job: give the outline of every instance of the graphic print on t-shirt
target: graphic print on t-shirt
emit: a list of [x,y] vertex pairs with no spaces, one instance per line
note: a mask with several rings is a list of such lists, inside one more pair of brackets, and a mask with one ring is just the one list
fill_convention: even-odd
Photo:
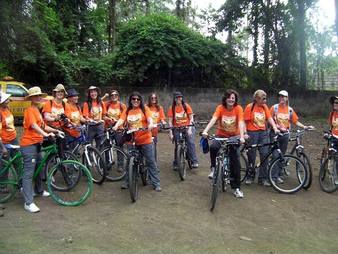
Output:
[[221,122],[222,124],[223,130],[230,132],[235,132],[237,128],[236,127],[236,116],[224,116],[226,115],[222,116],[222,122]]
[[259,127],[264,127],[265,125],[265,114],[260,112],[254,112],[254,124]]
[[186,112],[183,111],[179,113],[176,112],[175,115],[175,119],[177,124],[186,123],[187,121],[187,116]]
[[15,131],[14,123],[14,119],[13,115],[10,115],[5,118],[6,126],[6,130],[9,131]]
[[118,121],[119,119],[120,113],[120,109],[116,108],[109,108],[107,113],[108,117],[114,120],[114,121]]
[[91,110],[91,112],[92,116],[95,121],[101,120],[101,116],[102,108],[100,107],[95,106],[95,107],[93,106]]
[[277,120],[277,123],[283,126],[284,127],[288,127],[289,125],[289,114],[282,113],[278,113],[276,116]]
[[140,113],[136,114],[129,114],[127,117],[127,121],[130,127],[130,129],[135,129],[142,128],[142,114]]

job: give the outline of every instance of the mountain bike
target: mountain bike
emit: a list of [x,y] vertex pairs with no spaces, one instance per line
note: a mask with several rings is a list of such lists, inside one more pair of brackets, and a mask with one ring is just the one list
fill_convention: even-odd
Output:
[[[302,189],[308,178],[308,171],[306,167],[302,161],[297,157],[293,155],[283,155],[279,147],[278,138],[284,135],[288,135],[288,133],[279,133],[273,137],[273,141],[268,143],[260,144],[254,144],[250,145],[246,144],[243,148],[242,152],[247,153],[250,149],[268,146],[270,147],[269,151],[259,164],[255,165],[249,165],[247,169],[243,178],[245,179],[248,177],[255,180],[255,175],[261,164],[268,160],[273,153],[274,155],[268,164],[268,178],[273,188],[277,191],[281,193],[290,194],[294,193]],[[281,177],[282,181],[276,179]]]
[[116,136],[120,133],[124,134],[125,130],[123,129],[115,131],[110,127],[105,129],[104,139],[99,149],[106,165],[107,172],[106,179],[112,181],[118,181],[124,178],[126,174],[128,160],[128,156],[121,147],[117,146],[116,140]]
[[212,180],[212,187],[210,205],[210,211],[213,211],[215,207],[218,193],[221,189],[223,192],[226,190],[226,186],[230,184],[230,159],[229,150],[230,146],[235,145],[239,145],[239,137],[221,138],[212,136],[207,139],[219,141],[221,144],[220,150],[218,151],[216,159],[216,165]]
[[322,155],[319,174],[319,180],[320,186],[322,190],[328,193],[331,193],[335,191],[338,187],[338,152],[336,148],[335,148],[338,142],[338,139],[335,137],[329,132],[325,132],[324,134],[324,138],[327,142],[327,144],[326,148],[324,148]]
[[[92,178],[88,169],[82,164],[75,160],[63,160],[67,157],[61,156],[59,161],[50,169],[47,178],[47,186],[53,200],[59,204],[67,206],[77,206],[83,203],[90,195],[92,191]],[[23,158],[18,146],[14,145],[8,145],[7,149],[12,149],[16,152],[13,157],[8,158],[8,160],[2,160],[3,166],[0,172],[0,203],[6,202],[13,198],[20,187],[24,169],[23,166]],[[40,148],[43,155],[41,160],[37,166],[33,176],[33,181],[44,169],[48,160],[49,160],[58,153],[58,148],[55,140],[52,140],[50,145]]]
[[310,188],[312,183],[312,167],[309,159],[305,152],[304,146],[302,144],[302,137],[305,133],[306,131],[310,131],[315,129],[305,129],[301,130],[297,130],[295,136],[289,138],[289,141],[295,141],[294,145],[291,150],[289,154],[293,155],[295,154],[304,164],[305,165],[308,172],[308,178],[306,182],[303,187],[306,190]]

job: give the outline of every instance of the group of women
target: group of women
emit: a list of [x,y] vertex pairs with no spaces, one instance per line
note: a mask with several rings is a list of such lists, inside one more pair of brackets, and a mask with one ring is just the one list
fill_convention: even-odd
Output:
[[[42,189],[42,173],[35,181],[33,190],[32,179],[35,168],[40,159],[40,151],[43,138],[54,136],[62,131],[66,133],[68,143],[74,143],[81,134],[77,128],[83,124],[88,124],[87,139],[98,146],[101,144],[106,126],[113,126],[114,131],[125,128],[137,130],[134,135],[134,142],[144,155],[149,173],[149,180],[155,191],[161,191],[161,187],[157,159],[157,145],[158,124],[168,124],[170,128],[169,137],[175,144],[179,136],[176,127],[186,126],[186,135],[188,154],[194,169],[199,167],[194,140],[195,130],[193,125],[194,121],[192,108],[184,99],[183,94],[179,92],[174,92],[172,104],[167,111],[167,121],[162,107],[159,103],[157,95],[153,92],[145,103],[140,93],[134,92],[130,95],[126,106],[120,100],[118,91],[113,89],[102,97],[100,88],[91,85],[87,90],[87,96],[82,108],[79,105],[79,93],[73,88],[66,91],[62,84],[58,84],[53,91],[53,100],[44,100],[45,95],[38,86],[29,89],[26,99],[31,101],[31,106],[24,111],[23,134],[20,141],[20,145],[24,163],[24,172],[22,182],[22,191],[24,199],[24,209],[30,212],[39,212],[38,208],[33,201],[34,195],[49,196],[48,192]],[[244,110],[238,103],[240,95],[234,90],[228,89],[222,98],[222,103],[218,105],[210,121],[201,134],[205,137],[209,136],[208,131],[217,123],[216,137],[223,137],[239,136],[241,144],[247,139],[253,144],[259,144],[268,142],[270,129],[275,133],[286,132],[290,129],[290,125],[294,124],[302,128],[308,128],[313,126],[306,126],[299,122],[297,114],[289,105],[289,99],[287,91],[283,90],[278,93],[279,103],[269,109],[266,103],[266,93],[262,90],[257,90],[253,96],[253,101],[246,106]],[[14,125],[14,119],[8,107],[10,95],[1,93],[0,102],[0,157],[6,157],[11,152],[6,149],[5,144],[19,144]],[[230,154],[231,186],[234,190],[234,196],[240,198],[244,196],[240,186],[240,171],[239,146],[231,146]],[[333,134],[338,136],[338,97],[333,97],[329,100],[332,105],[329,121]],[[212,178],[217,154],[220,147],[219,141],[213,141],[210,147],[210,171],[209,178]],[[257,182],[265,186],[270,186],[267,176],[267,164],[263,163],[260,167]],[[251,149],[248,155],[249,164],[254,165],[256,157],[256,149]],[[288,140],[288,135],[279,141],[282,152],[286,152]],[[259,152],[261,160],[267,152],[268,147],[260,147]],[[128,188],[127,176],[121,187],[122,189]],[[177,169],[177,158],[174,156],[173,169]],[[254,179],[248,178],[246,184],[252,183]],[[117,135],[117,141],[123,139]],[[123,142],[117,142],[121,147]],[[284,181],[280,177],[277,181]],[[67,122],[63,121],[66,115]]]

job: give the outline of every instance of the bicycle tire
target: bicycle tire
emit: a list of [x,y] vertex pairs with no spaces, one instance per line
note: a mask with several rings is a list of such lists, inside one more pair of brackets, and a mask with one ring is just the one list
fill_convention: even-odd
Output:
[[[100,185],[105,181],[107,172],[105,162],[103,157],[98,149],[92,146],[87,146],[83,154],[83,164],[88,168],[91,173],[92,177],[94,183]],[[86,153],[86,149],[88,154],[88,158],[87,159]]]
[[146,167],[145,158],[145,157],[142,158],[143,162],[142,167],[140,167],[140,174],[143,186],[147,186],[148,182],[148,171]]
[[308,175],[307,180],[304,185],[303,188],[303,189],[307,190],[311,187],[312,183],[313,174],[312,169],[312,167],[309,159],[307,155],[303,152],[298,154],[297,155],[297,156],[304,164],[308,172]]
[[128,171],[128,178],[130,197],[132,202],[136,202],[136,199],[137,201],[139,195],[138,182],[138,177],[137,166],[135,162],[135,157],[133,156],[131,156],[129,160]]
[[337,177],[337,173],[334,173],[335,168],[336,160],[334,156],[330,156],[324,160],[320,167],[319,177],[319,181],[321,189],[325,192],[330,193],[334,192],[337,188],[337,186],[334,182]]
[[[291,155],[285,155],[281,158],[276,158],[270,163],[268,171],[269,179],[273,188],[277,191],[281,193],[287,194],[291,194],[296,192],[303,188],[308,176],[308,172],[304,164],[298,157]],[[279,182],[273,178],[277,177],[275,176],[280,176],[280,173],[282,173],[283,183]]]
[[[81,177],[81,170],[74,168],[75,169],[71,171],[73,172],[62,170],[56,171],[56,173],[61,173],[64,178],[64,179],[67,183],[67,185],[63,186],[57,186],[56,182],[54,180],[53,182],[53,177],[59,177],[57,176],[53,176],[51,180],[52,180],[51,184],[53,188],[54,188],[59,191],[67,191],[77,184]],[[68,151],[64,151],[63,155],[63,159],[59,158],[59,154],[52,154],[48,159],[45,167],[47,175],[48,176],[51,169],[59,162],[64,159],[65,160],[72,160],[77,161],[77,157],[75,155]]]
[[243,182],[245,181],[248,175],[248,169],[249,169],[248,165],[248,161],[243,153],[240,153],[240,174],[241,180],[239,181]]
[[218,194],[220,187],[222,175],[222,164],[220,160],[218,159],[216,162],[215,172],[214,173],[212,181],[212,187],[210,203],[210,211],[212,212],[214,209],[216,205],[216,202]]
[[[7,176],[5,177],[8,179],[1,179],[0,182],[0,203],[4,203],[9,201],[10,200],[14,197],[17,191],[18,187],[18,177],[16,172],[12,165],[10,165],[6,171],[1,172],[1,177]],[[3,160],[3,165],[7,165],[4,163],[9,163],[4,161]]]
[[184,148],[180,145],[178,145],[177,150],[177,156],[178,170],[179,176],[182,182],[183,181],[186,179],[186,159],[185,148]]
[[108,146],[101,148],[101,154],[105,163],[106,163],[106,172],[107,170],[106,179],[113,182],[114,182],[122,180],[126,175],[127,172],[128,156],[123,150],[117,147],[113,146],[113,147]]
[[[78,206],[84,203],[88,198],[92,194],[93,182],[90,171],[82,164],[80,162],[73,160],[63,160],[54,166],[50,171],[47,177],[47,184],[48,190],[51,195],[52,199],[57,203],[66,206]],[[59,191],[52,186],[52,178],[54,177],[53,181],[58,181],[55,179],[55,175],[59,175],[58,171],[68,167],[74,167],[81,171],[81,177],[77,184],[72,186],[73,187],[66,192],[64,191]],[[61,182],[65,179],[61,178],[58,180],[62,181],[57,185],[61,185]]]

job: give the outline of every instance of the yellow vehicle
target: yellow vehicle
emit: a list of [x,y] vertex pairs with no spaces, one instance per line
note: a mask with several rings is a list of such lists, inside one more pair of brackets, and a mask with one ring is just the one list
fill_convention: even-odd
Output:
[[14,78],[10,77],[11,76],[6,76],[0,80],[0,87],[2,92],[13,95],[10,97],[11,101],[9,104],[10,109],[16,121],[24,119],[23,118],[23,114],[25,109],[30,106],[30,101],[25,101],[25,96],[27,96],[28,92],[27,88],[24,86],[25,84],[21,82],[15,81]]

